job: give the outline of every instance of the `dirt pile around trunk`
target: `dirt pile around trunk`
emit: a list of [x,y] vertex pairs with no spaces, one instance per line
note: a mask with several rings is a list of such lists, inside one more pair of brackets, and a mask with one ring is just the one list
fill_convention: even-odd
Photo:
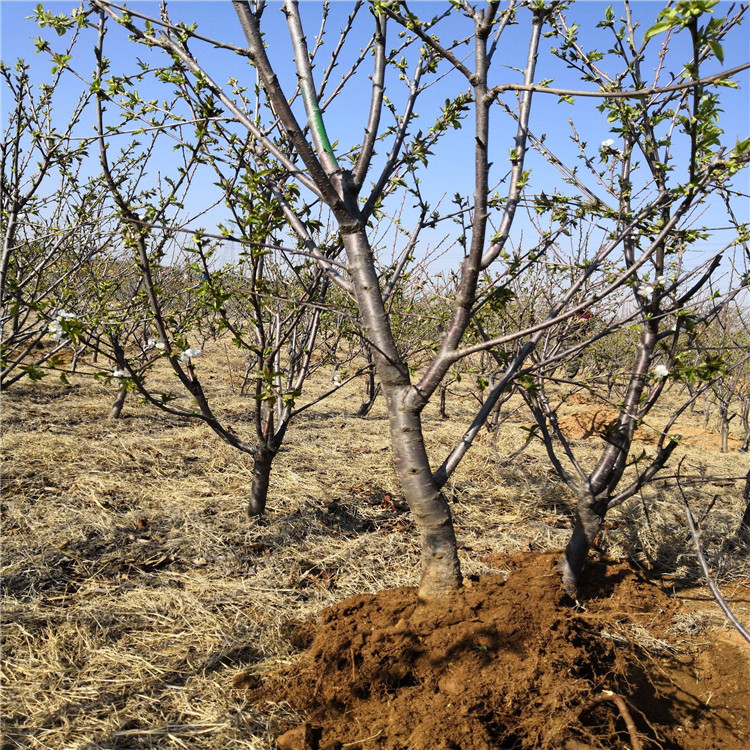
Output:
[[583,592],[586,607],[576,611],[562,593],[555,567],[559,554],[522,554],[493,561],[510,575],[489,576],[471,584],[460,595],[435,605],[418,605],[415,589],[404,588],[356,596],[324,611],[311,644],[298,664],[252,691],[252,701],[284,701],[307,712],[309,722],[278,737],[281,750],[330,750],[353,747],[399,750],[487,750],[491,748],[674,748],[739,750],[750,745],[750,727],[742,709],[750,686],[750,678],[739,645],[722,656],[734,676],[730,693],[714,698],[709,712],[697,679],[697,662],[690,656],[678,657],[665,640],[679,604],[627,563],[592,563],[591,590]]
[[[558,424],[563,434],[570,440],[584,440],[596,436],[605,438],[615,427],[619,413],[615,408],[591,404],[564,414],[558,418]],[[670,432],[681,435],[681,443],[719,449],[721,445],[721,436],[716,431],[695,425],[678,423]],[[656,422],[639,426],[635,433],[635,441],[646,444],[657,444],[665,424]],[[732,452],[742,448],[742,441],[731,435],[728,439],[728,447]]]

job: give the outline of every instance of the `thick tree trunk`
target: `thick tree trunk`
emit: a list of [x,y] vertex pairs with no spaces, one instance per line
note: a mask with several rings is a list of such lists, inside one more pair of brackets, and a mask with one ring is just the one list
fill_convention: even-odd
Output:
[[114,402],[109,414],[109,419],[119,419],[127,396],[127,390],[123,388],[119,392]]
[[253,517],[258,516],[263,514],[266,507],[272,463],[276,453],[265,446],[260,446],[254,458],[253,477],[250,496],[248,503],[248,516]]
[[583,567],[589,551],[596,537],[601,529],[604,513],[598,510],[596,500],[590,496],[580,498],[578,502],[576,522],[573,532],[565,550],[564,556],[559,565],[562,575],[563,587],[570,596],[576,599],[582,576]]
[[458,590],[462,584],[462,578],[450,508],[434,480],[425,449],[420,417],[415,413],[400,408],[400,394],[386,392],[391,436],[396,468],[404,495],[420,532],[421,544],[422,572],[419,589],[419,597],[423,600],[430,600],[449,595]]
[[386,400],[394,461],[404,496],[420,532],[422,571],[419,593],[421,599],[428,600],[446,596],[460,589],[462,578],[450,509],[435,480],[426,453],[419,408],[406,405],[405,400],[412,388],[408,370],[395,343],[381,294],[366,231],[361,228],[343,236],[363,326],[363,334],[371,343],[377,371]]

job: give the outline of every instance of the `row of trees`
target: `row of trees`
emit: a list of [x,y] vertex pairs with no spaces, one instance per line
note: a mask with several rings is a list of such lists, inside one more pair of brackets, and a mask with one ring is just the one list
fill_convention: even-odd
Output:
[[[304,400],[304,383],[320,366],[335,367],[329,394],[348,378],[368,376],[364,415],[380,390],[386,401],[395,468],[422,540],[422,598],[443,597],[462,586],[451,511],[442,491],[479,432],[489,423],[500,429],[499,408],[514,390],[526,400],[555,472],[578,496],[575,527],[561,564],[564,586],[575,597],[589,550],[608,511],[634,495],[664,468],[677,444],[672,427],[681,412],[713,392],[724,426],[733,418],[747,371],[748,231],[735,215],[746,200],[736,177],[750,159],[750,139],[726,141],[719,125],[720,93],[747,64],[723,71],[723,45],[738,32],[746,7],[715,15],[712,0],[679,0],[641,30],[629,3],[606,11],[598,26],[603,51],[595,50],[560,2],[448,2],[436,15],[420,16],[404,2],[353,3],[345,17],[327,2],[309,38],[309,18],[294,0],[283,2],[287,46],[265,2],[233,1],[241,42],[206,37],[194,24],[173,18],[166,3],[153,18],[108,0],[95,0],[68,16],[36,9],[38,25],[54,30],[67,47],[40,38],[36,47],[53,61],[53,80],[36,99],[26,63],[1,70],[16,104],[2,146],[2,260],[3,386],[63,365],[58,355],[64,345],[108,363],[101,375],[122,384],[114,415],[131,389],[159,409],[205,422],[220,438],[253,458],[249,513],[263,513],[275,457],[294,418],[314,402]],[[253,392],[249,431],[224,421],[200,377],[200,351],[216,336],[229,337],[248,357],[243,386]],[[477,380],[477,414],[438,467],[428,461],[422,415],[427,404],[467,373]],[[601,393],[618,411],[599,457],[588,465],[558,425],[559,404],[581,387]],[[660,434],[654,456],[632,456],[634,433],[672,384],[686,393]],[[566,141],[549,136],[549,112],[586,100],[606,137],[592,144],[572,121]],[[193,403],[189,409],[149,385],[148,371],[163,357]],[[63,130],[53,109],[55,89],[64,73],[86,82]],[[107,56],[109,40],[124,31],[145,55],[134,71],[120,70]],[[455,177],[452,203],[433,188],[448,153],[473,164]],[[556,88],[538,76],[540,66],[563,70],[578,87]],[[702,216],[729,229],[725,244],[697,253],[711,235]],[[243,247],[235,264],[221,255],[228,239]],[[246,72],[220,82],[228,57]],[[520,70],[521,81],[507,82],[509,69]],[[282,62],[291,49],[295,69]]]

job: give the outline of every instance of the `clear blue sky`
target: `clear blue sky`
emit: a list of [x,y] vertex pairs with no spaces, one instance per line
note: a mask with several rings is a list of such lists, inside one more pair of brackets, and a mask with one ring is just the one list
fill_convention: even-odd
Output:
[[[599,143],[611,137],[605,118],[596,110],[597,100],[578,99],[574,105],[558,102],[557,97],[537,95],[530,126],[535,135],[546,135],[548,144],[561,159],[576,162],[569,119],[573,119],[582,140],[588,141],[591,154],[596,155]],[[42,36],[58,49],[61,42],[53,31],[37,28],[30,16],[37,2],[3,0],[0,4],[0,57],[8,64],[23,56],[32,66],[32,79],[40,83],[49,79],[49,58],[34,54],[32,38]],[[465,121],[464,129],[448,137],[434,154],[422,184],[433,205],[443,194],[472,193],[472,155],[471,120]],[[366,80],[371,64],[368,58],[363,65],[364,74],[348,87],[352,90],[331,108],[327,117],[330,139],[349,146],[360,143],[370,97]],[[207,36],[245,46],[230,1],[197,2],[170,2],[169,7],[173,21],[198,22],[198,31]],[[724,111],[720,120],[729,144],[750,134],[750,76],[746,72],[737,77],[741,90],[721,89]],[[285,21],[278,2],[270,2],[264,17],[269,53],[290,92],[295,79]],[[492,83],[520,82],[520,74],[512,68],[523,66],[528,40],[527,10],[518,11],[522,23],[509,29],[503,40]],[[585,48],[609,49],[612,39],[607,30],[595,28],[608,3],[577,1],[567,15],[570,23],[579,23]],[[220,84],[233,75],[251,88],[255,80],[251,67],[239,57],[194,43],[193,50]],[[131,43],[119,28],[108,33],[105,52],[112,62],[112,73],[135,70],[135,59],[156,60],[160,54]],[[465,80],[453,72],[430,88],[417,107],[425,130],[445,99],[466,89]],[[552,86],[586,88],[575,74],[546,52],[553,40],[543,40],[535,80],[553,79]],[[507,158],[515,126],[509,118],[496,112],[492,135],[495,145],[493,178],[499,180],[508,170]],[[562,184],[557,172],[536,155],[530,155],[528,165],[532,170],[531,186],[534,192],[571,191]],[[734,44],[725,45],[725,68],[733,67],[750,59],[750,19],[745,20],[744,29],[733,34]],[[370,32],[371,22],[366,8],[337,69],[344,70]],[[84,83],[70,74],[56,93],[58,111],[62,118]],[[70,63],[88,81],[93,67],[92,34],[85,34],[82,48]],[[641,26],[641,33],[651,26],[663,3],[640,0],[631,4]],[[351,10],[352,3],[342,0],[333,3],[326,43],[334,45],[341,22]],[[301,3],[309,44],[318,31],[320,3],[310,0]],[[688,60],[686,32],[673,45],[674,60]],[[413,9],[423,15],[446,7],[446,3],[413,2]],[[218,208],[200,221],[208,231],[225,216],[225,209]],[[158,17],[157,2],[132,2],[129,7]],[[52,12],[67,12],[77,4],[59,1],[44,3]],[[152,83],[140,93],[145,98],[166,96]],[[449,38],[458,38],[468,30],[457,25],[447,31],[437,28]],[[82,122],[77,132],[84,136],[92,133],[91,122]],[[170,155],[164,151],[159,168],[170,170]],[[706,251],[720,245],[719,236],[704,244]],[[722,2],[713,12],[719,16],[730,4]],[[657,61],[650,59],[644,65],[645,71],[652,71]],[[397,29],[392,27],[389,43],[395,46]],[[715,63],[701,71],[706,75],[718,69]],[[4,97],[2,104],[4,128],[8,104]],[[519,230],[530,226],[524,216],[518,223]],[[392,90],[388,94],[398,103],[401,94]],[[616,15],[622,13],[620,3],[612,2]],[[743,218],[748,219],[746,203]],[[660,83],[669,83],[665,75]]]

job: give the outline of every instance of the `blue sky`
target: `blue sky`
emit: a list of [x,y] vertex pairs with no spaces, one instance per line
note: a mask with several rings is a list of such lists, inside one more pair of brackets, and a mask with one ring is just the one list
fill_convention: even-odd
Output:
[[[563,160],[575,163],[575,149],[570,139],[572,118],[580,138],[589,144],[587,151],[596,156],[599,144],[612,136],[603,115],[596,111],[597,100],[578,99],[574,105],[558,102],[557,96],[536,96],[531,121],[532,133],[547,136],[547,144]],[[469,118],[461,131],[450,134],[438,147],[422,180],[423,191],[433,205],[445,195],[472,193],[472,126]],[[32,79],[41,82],[49,79],[50,60],[34,53],[32,39],[41,35],[57,47],[61,42],[53,31],[38,29],[30,17],[36,2],[0,2],[0,55],[7,64],[22,56],[32,65]],[[369,58],[362,64],[363,74],[353,80],[327,114],[330,140],[339,142],[341,151],[360,142],[369,102],[368,76],[371,65]],[[207,36],[245,46],[230,2],[170,2],[171,19],[198,23],[198,31]],[[747,71],[737,77],[741,90],[721,89],[724,112],[720,120],[728,144],[750,135],[750,76]],[[520,75],[514,68],[523,67],[528,41],[527,11],[519,12],[520,25],[510,27],[502,39],[492,83],[520,82]],[[263,18],[270,58],[275,61],[282,81],[291,92],[295,79],[285,21],[278,2],[271,2]],[[249,63],[231,53],[195,44],[193,48],[199,59],[221,84],[234,76],[252,88],[255,78]],[[606,50],[612,43],[607,30],[595,28],[608,3],[576,1],[567,15],[570,23],[579,23],[585,48]],[[455,71],[438,80],[424,95],[416,110],[424,119],[418,126],[426,130],[445,99],[466,89],[466,81]],[[160,56],[130,42],[120,28],[108,33],[105,52],[112,62],[112,72],[134,70],[135,57],[157,60]],[[543,40],[535,80],[553,79],[552,87],[586,88],[577,74],[564,68],[561,63],[546,52],[553,40]],[[491,140],[496,144],[492,177],[499,181],[508,170],[507,158],[515,126],[508,116],[495,112]],[[550,193],[556,188],[570,192],[561,182],[559,174],[534,153],[529,158],[532,191]],[[742,30],[735,31],[733,44],[725,45],[726,69],[750,60],[748,18]],[[371,28],[369,13],[365,8],[343,53],[340,71],[357,55]],[[62,119],[84,84],[70,74],[56,93],[57,109]],[[640,0],[632,5],[642,33],[652,24],[663,3]],[[85,78],[90,78],[94,60],[90,50],[93,36],[89,34],[70,65]],[[337,30],[352,8],[351,2],[341,0],[333,3],[326,43],[335,44]],[[320,2],[301,2],[308,44],[318,31]],[[671,53],[677,61],[687,60],[687,33],[676,38]],[[227,215],[220,206],[200,221],[209,232]],[[446,7],[446,3],[415,2],[412,8],[423,16]],[[159,15],[156,2],[132,2],[128,6],[153,16]],[[52,12],[67,12],[77,4],[59,1],[44,3]],[[468,31],[452,20],[450,29],[437,28],[448,39]],[[141,91],[143,98],[164,97],[165,93],[152,83]],[[706,218],[709,223],[727,224],[719,212],[709,207]],[[168,172],[173,158],[166,149],[160,157],[159,168]],[[719,233],[702,245],[704,250],[715,249],[723,240]],[[515,240],[521,231],[531,232],[527,217],[519,217]],[[208,189],[190,206],[195,212],[208,197]],[[81,122],[79,135],[91,135],[91,122]],[[655,55],[644,63],[644,70],[652,71],[656,64]],[[388,95],[398,103],[403,94],[391,87]],[[397,44],[397,29],[391,26],[389,46]],[[700,72],[707,75],[719,69],[715,62]],[[748,219],[746,203],[739,206],[740,218]],[[730,5],[722,2],[714,11],[717,16]],[[8,104],[5,95],[2,104],[4,125]],[[658,51],[658,38],[652,41],[653,52]],[[619,16],[620,4],[615,2],[612,7]],[[498,192],[503,195],[506,187],[501,185]]]

